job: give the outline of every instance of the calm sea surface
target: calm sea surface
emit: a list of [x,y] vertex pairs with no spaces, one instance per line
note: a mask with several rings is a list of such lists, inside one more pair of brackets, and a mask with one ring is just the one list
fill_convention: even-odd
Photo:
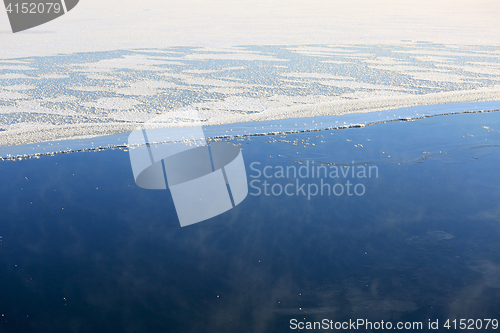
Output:
[[[439,320],[440,332],[447,319],[500,319],[500,173],[500,113],[492,112],[432,117],[413,121],[383,123],[366,127],[281,135],[259,136],[228,140],[242,148],[249,185],[249,196],[231,211],[181,229],[169,190],[146,190],[135,186],[128,151],[120,149],[63,154],[19,161],[0,161],[0,332],[290,332],[294,324],[323,321],[343,322],[351,320],[422,323],[425,331],[429,321]],[[357,331],[372,331],[364,326]]]

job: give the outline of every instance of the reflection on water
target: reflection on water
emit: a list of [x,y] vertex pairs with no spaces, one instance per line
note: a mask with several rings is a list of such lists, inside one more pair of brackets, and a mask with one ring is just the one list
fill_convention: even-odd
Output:
[[[499,161],[500,127],[498,112],[478,114],[465,114],[375,125],[368,127],[233,140],[242,147],[248,175],[252,175],[250,164],[259,161],[262,167],[317,165],[346,167],[353,165],[377,165],[379,177],[329,179],[330,183],[351,181],[362,182],[366,190],[365,195],[318,195],[308,198],[302,195],[250,195],[237,207],[212,219],[180,229],[169,191],[144,190],[135,186],[127,151],[120,150],[68,154],[23,161],[3,161],[0,166],[2,210],[0,227],[1,331],[78,332],[88,331],[105,332],[290,332],[290,320],[309,321],[327,319],[337,321],[353,319],[422,322],[460,318],[496,318],[500,304],[500,218],[498,165]],[[296,179],[262,177],[258,179],[285,186]],[[307,184],[320,184],[321,179],[299,178]]]

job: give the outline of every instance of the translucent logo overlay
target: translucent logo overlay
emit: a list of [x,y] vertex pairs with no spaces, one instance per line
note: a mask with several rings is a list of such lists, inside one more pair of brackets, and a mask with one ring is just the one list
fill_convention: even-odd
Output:
[[48,22],[57,18],[65,14],[75,7],[78,4],[79,0],[4,0],[4,2],[13,33],[14,33],[32,28]]
[[[138,128],[130,134],[128,139],[130,159],[134,177],[137,186],[148,189],[170,189],[181,227],[200,222],[228,211],[243,201],[248,193],[247,177],[242,154],[239,147],[227,142],[206,142],[202,126],[190,127],[162,128],[145,129]],[[161,127],[162,118],[156,118],[150,123]],[[198,114],[191,114],[190,119],[196,122]]]

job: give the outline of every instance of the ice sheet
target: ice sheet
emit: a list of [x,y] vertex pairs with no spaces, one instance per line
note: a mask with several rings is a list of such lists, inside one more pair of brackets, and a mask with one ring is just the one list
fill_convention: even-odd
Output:
[[461,0],[457,1],[412,0],[408,1],[386,0],[375,1],[365,0],[342,1],[320,0],[303,1],[297,0],[280,0],[274,1],[260,0],[248,1],[214,0],[210,1],[192,0],[181,1],[167,0],[112,0],[108,1],[84,0],[63,17],[23,32],[12,34],[6,12],[0,10],[0,58],[14,58],[88,52],[134,49],[166,48],[173,46],[204,46],[215,49],[225,49],[239,45],[265,45],[362,44],[399,43],[404,40],[466,45],[500,45],[500,27],[498,17],[500,3],[496,0],[468,1]]
[[[132,50],[72,54],[53,57],[23,57],[22,64],[32,70],[0,69],[0,146],[6,146],[113,134],[131,130],[159,114],[174,115],[187,107],[195,109],[204,120],[204,125],[212,125],[370,112],[420,105],[496,100],[500,100],[500,89],[498,48],[488,46],[449,46],[429,43],[423,44],[409,42],[405,44],[382,45],[253,46],[222,48],[197,48],[175,47],[167,49]],[[169,126],[193,126],[176,118]],[[430,53],[446,54],[446,64],[441,56],[429,56]]]
[[[490,102],[453,103],[430,105],[424,105],[377,112],[346,114],[335,116],[323,116],[289,119],[280,119],[272,121],[261,121],[210,126],[204,127],[204,134],[207,139],[217,140],[219,138],[243,138],[255,136],[273,135],[304,132],[314,132],[333,129],[356,128],[394,121],[408,121],[421,118],[466,113],[500,112],[500,100]],[[39,158],[40,156],[81,151],[98,151],[102,149],[128,148],[128,134],[123,126],[123,133],[99,137],[56,141],[6,147],[0,148],[0,160],[20,160],[28,158]],[[163,121],[176,125],[185,125],[187,121],[192,122],[192,119],[180,119],[195,109],[190,108],[181,112],[170,114],[165,114]],[[93,126],[88,126],[89,131],[95,130]],[[157,123],[161,127],[166,123]],[[489,130],[487,126],[482,127]],[[195,124],[199,124],[198,120]]]

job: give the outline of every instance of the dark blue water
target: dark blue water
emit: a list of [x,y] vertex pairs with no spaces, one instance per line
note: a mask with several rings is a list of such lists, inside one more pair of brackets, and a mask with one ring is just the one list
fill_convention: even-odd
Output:
[[[404,122],[394,122],[365,127],[232,140],[242,148],[249,183],[256,180],[241,204],[219,216],[184,228],[180,228],[170,191],[139,189],[134,182],[128,152],[120,149],[66,154],[27,160],[0,162],[1,198],[0,233],[0,332],[290,332],[291,320],[299,322],[330,320],[337,322],[361,319],[388,322],[422,322],[425,331],[429,321],[439,320],[439,331],[448,331],[443,326],[447,319],[500,319],[500,176],[498,172],[500,139],[500,113],[493,112],[435,117]],[[298,169],[302,166],[313,168],[324,166],[330,171],[337,170],[339,177],[276,178],[280,168]],[[326,183],[344,191],[341,195],[323,193],[307,196],[307,190]],[[273,195],[282,187],[305,183],[304,194],[292,186],[292,195]],[[357,171],[373,170],[371,177],[359,177]],[[268,178],[259,174],[268,165]],[[341,172],[355,167],[356,175]],[[264,180],[268,183],[269,196],[265,194]],[[353,185],[347,195],[347,181]]]

